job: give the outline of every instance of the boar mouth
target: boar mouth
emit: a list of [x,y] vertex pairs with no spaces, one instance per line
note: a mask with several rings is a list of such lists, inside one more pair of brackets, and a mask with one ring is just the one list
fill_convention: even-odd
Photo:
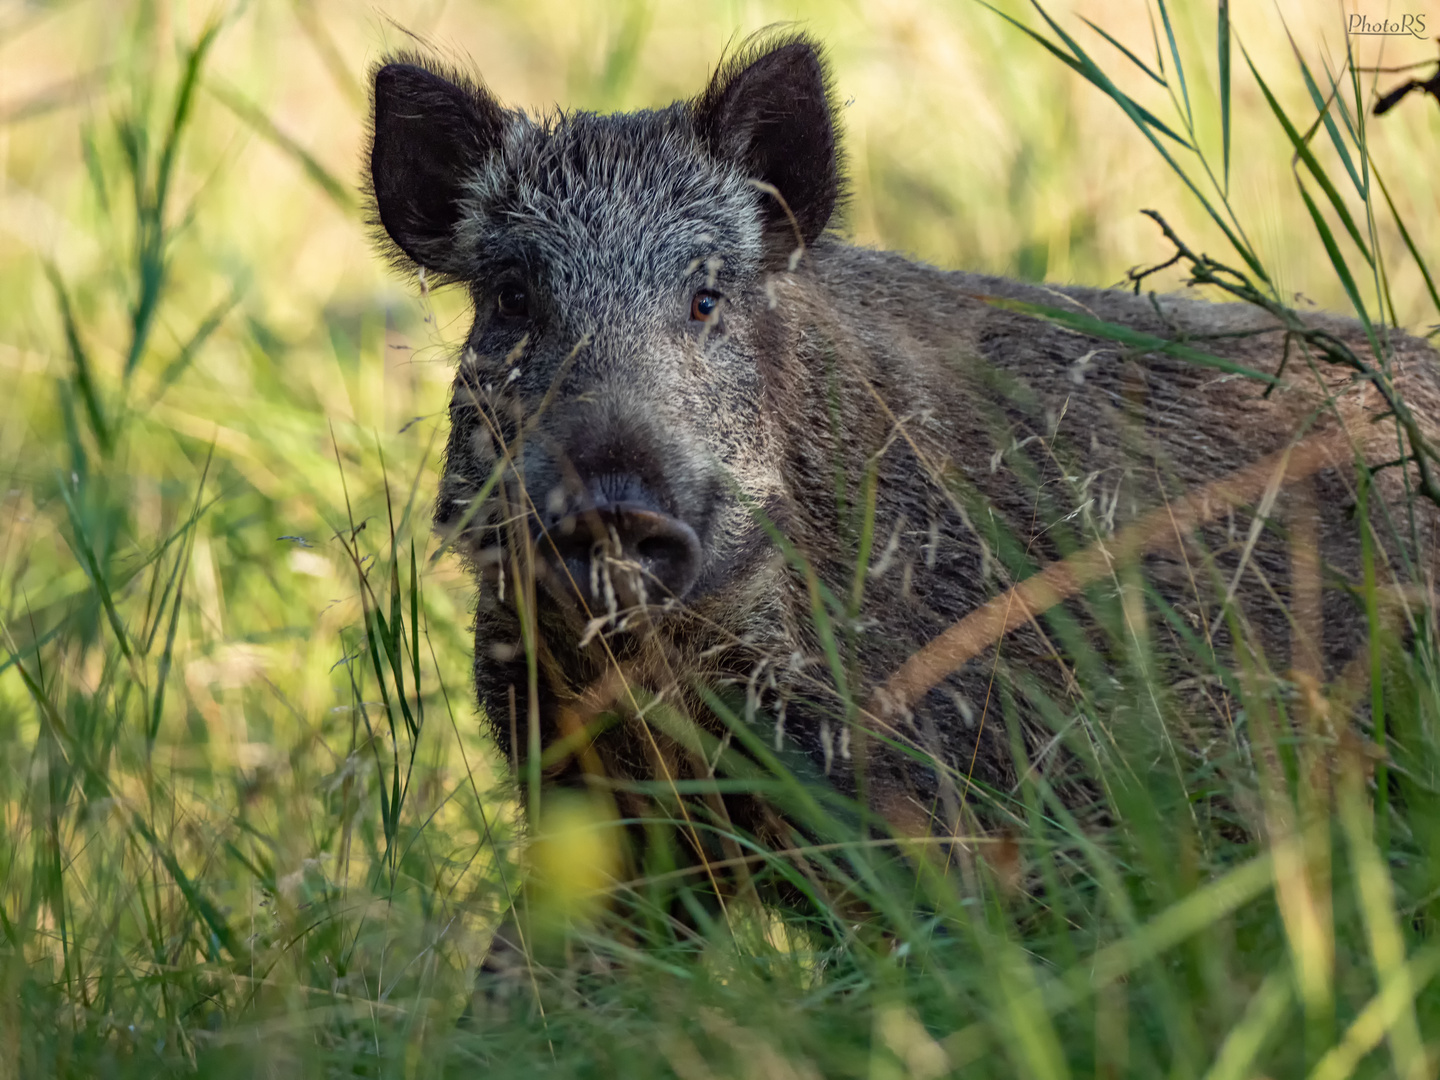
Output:
[[702,548],[694,528],[677,518],[640,502],[625,501],[596,503],[554,520],[537,539],[537,550],[547,565],[546,589],[565,605],[579,601],[593,616],[618,614],[628,609],[646,608],[684,599],[700,575]]

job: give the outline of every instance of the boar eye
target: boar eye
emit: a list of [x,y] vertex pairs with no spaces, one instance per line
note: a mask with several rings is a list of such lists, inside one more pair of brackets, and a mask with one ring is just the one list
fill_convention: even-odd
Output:
[[695,293],[692,302],[690,317],[693,321],[707,322],[714,318],[718,311],[721,297],[717,292],[707,289],[701,289]]
[[507,282],[500,285],[496,294],[496,310],[499,315],[508,319],[524,318],[528,313],[528,295],[523,285],[517,282]]

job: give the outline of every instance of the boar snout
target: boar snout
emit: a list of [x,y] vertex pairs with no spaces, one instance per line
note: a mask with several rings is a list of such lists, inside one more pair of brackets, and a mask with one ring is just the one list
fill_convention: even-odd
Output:
[[[698,578],[702,555],[699,538],[691,526],[654,506],[649,499],[614,501],[600,495],[583,508],[554,518],[546,530],[549,540],[541,539],[540,550],[556,562],[554,584],[568,600],[577,595],[596,613],[683,598]],[[625,484],[631,494],[636,492],[639,485]]]

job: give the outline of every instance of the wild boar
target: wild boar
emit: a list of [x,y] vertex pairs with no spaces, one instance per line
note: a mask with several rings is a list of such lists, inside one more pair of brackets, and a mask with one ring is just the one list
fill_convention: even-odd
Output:
[[[1044,287],[938,268],[847,243],[832,231],[845,190],[834,90],[819,48],[803,36],[778,36],[729,59],[695,100],[614,116],[562,110],[539,118],[502,106],[480,83],[418,55],[398,55],[375,68],[371,180],[378,233],[397,265],[469,291],[475,318],[460,352],[435,521],[476,572],[475,687],[491,732],[524,781],[611,789],[627,818],[654,814],[655,783],[712,777],[724,746],[755,759],[762,741],[905,831],[957,830],[978,790],[1005,794],[1017,779],[1016,746],[1060,787],[1073,756],[1048,750],[1080,735],[1062,730],[1120,650],[1152,635],[1150,658],[1180,715],[1220,714],[1224,690],[1206,662],[1182,648],[1159,607],[1225,666],[1240,646],[1266,671],[1334,679],[1366,643],[1360,540],[1367,506],[1386,585],[1427,582],[1435,507],[1404,495],[1421,488],[1440,390],[1434,352],[1394,331],[1381,340],[1386,376],[1359,376],[1344,350],[1367,356],[1365,332],[1345,319],[1311,318],[1312,339],[1258,308],[1078,287]],[[735,864],[737,834],[779,849],[810,833],[774,803],[733,783],[681,806],[688,858]],[[1383,468],[1362,503],[1355,458]],[[1409,424],[1398,438],[1387,395],[1403,395]]]

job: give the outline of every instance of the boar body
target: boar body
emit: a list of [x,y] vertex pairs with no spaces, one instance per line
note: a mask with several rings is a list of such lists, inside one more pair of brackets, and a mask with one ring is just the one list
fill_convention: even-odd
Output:
[[[909,831],[960,828],[972,790],[1011,791],[1016,744],[1063,789],[1073,758],[1055,746],[1087,735],[1081,699],[1112,678],[1104,663],[1132,646],[1174,695],[1164,709],[1220,732],[1229,717],[1217,667],[1233,666],[1237,624],[1253,667],[1336,678],[1366,641],[1354,454],[1375,464],[1397,457],[1395,430],[1373,385],[1299,347],[1266,313],[1244,306],[1073,287],[1051,288],[944,270],[845,243],[827,230],[843,190],[830,86],[814,45],[786,38],[734,60],[696,101],[635,115],[559,114],[539,120],[500,107],[483,88],[411,56],[377,69],[372,170],[376,215],[397,262],[469,289],[477,313],[459,362],[437,519],[477,574],[475,685],[494,738],[522,775],[538,747],[548,782],[613,789],[625,816],[646,817],[650,796],[624,791],[624,780],[703,778],[715,770],[715,694],[790,760]],[[1177,527],[1175,542],[1146,544],[1135,559],[981,649],[955,670],[897,702],[881,689],[912,655],[1036,569],[1115,541],[1133,523],[1289,446],[1329,434],[1334,454],[1293,482],[1280,475],[1237,505]],[[1428,581],[1434,508],[1407,500],[1407,466],[1381,472],[1369,504],[1387,584]],[[1426,345],[1396,332],[1385,341],[1390,374],[1428,431],[1440,410],[1436,358]],[[692,812],[783,847],[796,841],[792,823],[758,796],[698,798]],[[1090,336],[1014,309],[1016,301],[1074,313],[1218,357],[1207,366],[1154,345]],[[1312,319],[1363,354],[1365,337],[1354,323]],[[690,830],[695,855],[734,855]],[[712,736],[708,743],[676,733],[688,721]]]

